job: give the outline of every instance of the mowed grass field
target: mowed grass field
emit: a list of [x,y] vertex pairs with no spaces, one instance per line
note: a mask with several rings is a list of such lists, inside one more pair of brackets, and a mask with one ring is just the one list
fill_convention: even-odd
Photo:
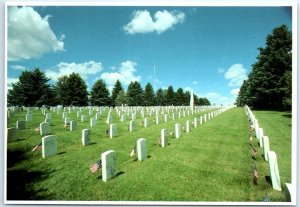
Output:
[[[102,114],[95,127],[90,127],[88,122],[82,123],[74,111],[70,116],[72,120],[78,120],[77,130],[71,132],[63,128],[64,121],[60,115],[52,112],[53,125],[51,126],[52,134],[57,135],[58,154],[52,158],[43,159],[40,152],[31,152],[32,148],[40,142],[42,137],[33,130],[46,118],[40,111],[33,111],[33,121],[26,124],[26,129],[19,131],[20,142],[8,143],[7,150],[7,200],[53,200],[76,201],[195,201],[199,202],[206,201],[234,201],[262,201],[266,192],[269,196],[271,201],[285,201],[284,192],[274,191],[268,178],[270,176],[268,164],[263,157],[258,155],[256,162],[251,155],[251,147],[249,141],[248,121],[243,108],[234,108],[219,115],[196,128],[192,128],[190,133],[182,132],[182,136],[178,139],[169,137],[169,145],[165,148],[161,148],[157,143],[161,128],[166,128],[169,132],[174,130],[176,122],[184,126],[186,120],[193,121],[194,115],[174,120],[170,117],[166,124],[162,118],[158,126],[153,121],[147,129],[137,124],[143,119],[137,114],[136,131],[128,132],[129,117],[124,123],[120,122],[115,111],[112,118],[117,125],[119,135],[111,140],[104,132],[109,128],[105,122],[108,110]],[[259,121],[260,127],[264,127],[264,133],[270,137],[270,148],[276,152],[279,160],[279,169],[282,183],[290,182],[291,172],[291,118],[284,113],[255,111],[254,113]],[[117,177],[107,182],[102,182],[101,173],[91,174],[89,166],[99,160],[101,153],[109,150],[116,150],[116,157]],[[138,138],[146,138],[148,159],[142,162],[129,157],[130,152]],[[81,143],[81,130],[85,128],[91,128],[91,145],[83,147]],[[14,127],[17,120],[25,120],[25,112],[19,112],[8,120],[8,127]],[[259,172],[259,185],[253,185],[253,168],[255,161]],[[259,155],[263,153],[255,141]],[[280,127],[274,123],[274,119],[280,123]],[[197,115],[198,118],[207,111]],[[82,114],[88,114],[87,110]]]

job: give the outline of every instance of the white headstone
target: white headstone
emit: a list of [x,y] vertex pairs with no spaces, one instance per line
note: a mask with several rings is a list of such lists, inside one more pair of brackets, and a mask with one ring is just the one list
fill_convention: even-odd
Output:
[[90,118],[90,126],[92,127],[96,125],[96,119],[94,118]]
[[98,111],[95,116],[96,120],[99,120],[100,119],[100,115],[101,115]]
[[62,118],[64,118],[68,116],[68,112],[63,112],[62,114]]
[[144,119],[144,127],[147,128],[149,124],[148,122],[148,118],[146,116]]
[[200,125],[204,124],[203,123],[203,118],[204,117],[200,116]]
[[90,140],[91,130],[89,129],[83,129],[82,132],[82,145],[85,146],[90,144]]
[[42,138],[42,157],[44,158],[56,155],[57,153],[57,147],[56,136],[52,135],[49,135]]
[[32,114],[26,114],[26,122],[28,122],[32,121]]
[[180,123],[176,123],[175,126],[175,136],[176,138],[180,138],[181,136],[181,132]]
[[16,122],[16,127],[18,130],[22,130],[25,129],[25,121],[20,120]]
[[106,120],[106,123],[110,125],[110,123],[111,125],[113,121],[112,120],[112,116],[109,115]]
[[81,122],[86,122],[87,120],[87,115],[81,115]]
[[269,166],[271,177],[272,182],[272,186],[274,190],[281,191],[281,184],[279,172],[278,166],[276,153],[273,151],[269,151],[268,154]]
[[70,131],[72,131],[76,130],[77,126],[77,121],[76,120],[72,120],[71,122],[70,120]]
[[52,120],[53,119],[45,119],[44,123],[45,122],[46,122],[50,124],[51,126]]
[[269,140],[268,136],[263,136],[263,140],[264,154],[264,158],[267,162],[268,160],[268,152],[270,151],[269,144]]
[[291,183],[285,183],[285,193],[286,201],[289,202],[294,201],[293,192],[293,187]]
[[263,148],[263,128],[259,128],[258,130],[258,134],[259,138],[260,147]]
[[132,132],[135,130],[135,121],[133,120],[132,119],[129,123],[129,131]]
[[17,133],[17,131],[15,127],[10,127],[12,128],[7,128],[7,139],[9,140],[7,140],[10,144],[10,142],[14,142],[18,140]]
[[197,128],[197,118],[195,116],[194,120],[193,125],[194,123],[194,128]]
[[156,124],[159,124],[159,117],[160,116],[156,115],[156,120],[155,118]]
[[166,124],[168,121],[168,114],[164,114],[164,120]]
[[191,92],[190,103],[190,107],[193,112],[194,109],[194,95],[192,90]]
[[116,136],[117,136],[117,129],[116,124],[110,124],[110,132],[109,130],[110,134],[110,138],[112,138]]
[[110,150],[101,154],[102,168],[102,179],[105,183],[106,182],[116,176],[117,172],[116,171],[116,155],[115,151],[111,150]]
[[69,125],[70,123],[70,117],[65,117],[64,123],[65,125]]
[[46,113],[46,119],[52,119],[52,114],[50,113]]
[[189,133],[190,131],[190,123],[188,119],[186,122],[186,132]]
[[168,144],[167,134],[167,130],[166,129],[162,129],[161,132],[161,147],[166,147]]
[[50,125],[48,122],[42,122],[44,123],[40,123],[40,135],[42,136],[51,134]]
[[81,111],[77,111],[77,118],[81,117],[81,113],[82,115]]
[[144,138],[139,138],[141,139],[137,140],[137,150],[138,160],[141,161],[146,160],[147,158],[147,152],[146,139]]

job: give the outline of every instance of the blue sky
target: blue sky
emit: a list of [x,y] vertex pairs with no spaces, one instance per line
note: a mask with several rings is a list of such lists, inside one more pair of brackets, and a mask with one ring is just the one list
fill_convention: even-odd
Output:
[[139,81],[143,87],[149,82],[154,85],[153,69],[155,63],[155,89],[161,88],[165,89],[171,84],[175,91],[181,86],[184,90],[193,90],[199,97],[207,97],[213,104],[232,104],[236,99],[239,88],[251,70],[251,65],[255,63],[258,53],[257,47],[264,47],[266,37],[275,27],[285,24],[292,29],[292,15],[291,8],[285,7],[101,7],[97,6],[81,7],[46,6],[40,7],[10,7],[8,11],[8,49],[7,53],[8,61],[8,76],[7,80],[8,88],[15,82],[22,71],[38,67],[45,72],[54,85],[58,77],[74,72],[78,72],[86,82],[90,90],[96,80],[102,78],[111,89],[118,78],[126,90],[130,81]]

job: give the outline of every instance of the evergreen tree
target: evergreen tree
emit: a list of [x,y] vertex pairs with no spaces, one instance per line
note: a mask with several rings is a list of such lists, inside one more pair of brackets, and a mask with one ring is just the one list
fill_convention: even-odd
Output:
[[123,90],[120,90],[115,100],[116,107],[117,106],[119,106],[128,104],[128,98],[126,94]]
[[70,105],[77,106],[84,106],[88,105],[88,96],[87,87],[85,82],[80,76],[78,73],[73,73],[68,76],[66,75],[59,78],[56,85],[56,91],[57,91],[60,103],[61,104],[65,106],[72,106]]
[[177,103],[175,103],[175,94],[172,86],[169,86],[166,92],[166,96],[165,98],[166,104],[167,106],[172,105],[177,105]]
[[145,106],[154,106],[155,104],[155,97],[152,85],[149,83],[147,83],[147,85],[145,87],[144,100]]
[[118,93],[122,90],[124,91],[122,87],[121,82],[118,80],[117,80],[112,91],[111,102],[113,106],[118,105],[115,103]]
[[165,106],[166,104],[165,98],[165,94],[164,90],[163,90],[160,88],[159,88],[156,93],[155,95],[156,103],[157,106]]
[[185,104],[185,98],[184,93],[182,88],[178,88],[175,94],[176,100],[176,105],[181,106]]
[[32,71],[23,71],[19,77],[19,82],[12,84],[12,89],[8,90],[8,106],[35,106],[50,105],[55,104],[55,96],[51,87],[50,84],[47,83],[50,79],[46,77],[44,72],[40,71],[40,68],[36,68]]
[[135,81],[136,82],[131,82],[128,87],[127,93],[128,101],[128,105],[131,106],[142,106],[144,103],[143,90],[139,82]]
[[190,99],[191,95],[189,91],[186,91],[184,94],[184,104],[185,106],[189,106],[190,104]]
[[109,106],[110,104],[109,91],[106,86],[106,85],[102,79],[98,79],[100,80],[97,80],[95,84],[94,84],[92,88],[91,93],[90,99],[91,105],[96,106]]
[[243,103],[259,109],[282,109],[291,107],[291,85],[292,57],[291,53],[292,47],[292,34],[286,25],[283,25],[274,29],[271,35],[267,36],[265,48],[258,48],[260,52],[257,58],[258,60],[253,66],[253,68],[248,77],[248,79],[242,86],[236,102],[240,107]]

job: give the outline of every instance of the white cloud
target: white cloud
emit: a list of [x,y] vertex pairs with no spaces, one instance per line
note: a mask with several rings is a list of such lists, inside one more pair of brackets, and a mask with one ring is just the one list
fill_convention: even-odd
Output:
[[247,71],[242,64],[234,64],[226,71],[224,75],[225,79],[226,79],[230,80],[229,85],[231,87],[241,86],[243,82],[243,81],[247,79],[246,71],[247,73]]
[[107,84],[109,86],[113,86],[118,79],[122,84],[127,85],[129,85],[131,81],[139,81],[141,80],[141,76],[136,76],[133,74],[137,71],[136,70],[137,63],[128,60],[126,61],[121,63],[121,65],[117,70],[116,72],[106,72],[101,74],[100,78],[104,80]]
[[230,93],[230,94],[234,95],[238,95],[240,90],[239,88],[234,88],[236,89],[232,89]]
[[101,71],[103,70],[101,62],[89,61],[90,62],[78,63],[80,64],[74,63],[68,63],[62,62],[57,65],[55,70],[51,70],[49,69],[45,71],[47,77],[48,77],[55,81],[60,77],[64,75],[68,75],[74,72],[75,73],[79,73],[81,77],[85,80],[86,80],[89,75],[95,75]]
[[8,61],[16,61],[24,59],[40,58],[44,54],[48,52],[55,52],[64,50],[64,42],[62,41],[64,38],[64,34],[58,39],[51,29],[48,20],[51,16],[48,15],[43,18],[31,7],[22,7],[20,8],[12,6],[8,6],[8,21],[7,25],[8,33]]
[[193,81],[193,84],[196,85],[198,84],[198,81]]
[[234,98],[227,97],[215,92],[209,92],[205,94],[200,94],[198,95],[197,93],[197,96],[202,98],[205,97],[209,100],[211,104],[222,105],[224,106],[234,104],[235,100]]
[[178,23],[182,23],[185,19],[185,13],[177,11],[172,11],[170,12],[166,10],[155,12],[153,20],[152,18],[149,11],[145,10],[138,10],[133,12],[133,19],[128,24],[123,27],[124,31],[128,33],[129,34],[144,33],[155,32],[158,34],[162,33],[171,28]]
[[11,68],[15,70],[19,70],[24,71],[26,68],[24,66],[18,65],[12,65]]

